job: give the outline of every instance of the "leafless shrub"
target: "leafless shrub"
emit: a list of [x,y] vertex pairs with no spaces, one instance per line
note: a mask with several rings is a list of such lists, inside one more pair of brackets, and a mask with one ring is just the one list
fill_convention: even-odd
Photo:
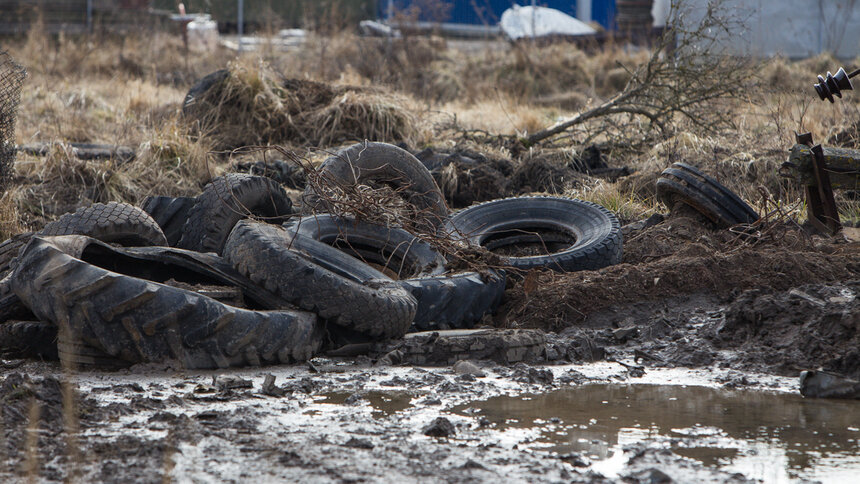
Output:
[[[659,130],[663,134],[671,133],[674,122],[685,121],[702,132],[715,132],[729,128],[735,128],[730,101],[746,97],[755,74],[749,59],[738,55],[730,55],[724,48],[724,39],[738,31],[739,24],[729,13],[721,1],[709,2],[701,20],[693,20],[678,0],[673,0],[667,28],[653,45],[651,54],[646,62],[636,67],[624,66],[630,77],[623,89],[614,96],[602,103],[548,128],[534,133],[520,140],[527,147],[553,137],[587,121],[599,118],[609,125],[620,123],[636,132]],[[628,115],[620,120],[609,118],[613,115]],[[639,123],[637,119],[644,119],[647,123]]]

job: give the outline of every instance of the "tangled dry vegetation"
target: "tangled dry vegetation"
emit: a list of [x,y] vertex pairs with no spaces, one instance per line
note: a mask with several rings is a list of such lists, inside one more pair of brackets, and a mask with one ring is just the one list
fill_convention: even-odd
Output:
[[[793,142],[794,131],[810,130],[819,142],[856,148],[860,142],[860,97],[850,94],[833,106],[815,100],[810,84],[818,74],[843,64],[827,54],[799,62],[776,59],[748,64],[743,94],[715,100],[729,124],[702,125],[701,118],[670,114],[662,119],[662,129],[634,112],[616,112],[583,123],[526,149],[512,142],[610,100],[635,82],[636,68],[655,59],[648,50],[610,44],[587,53],[568,44],[511,46],[501,42],[470,43],[412,36],[392,41],[358,37],[347,31],[311,35],[302,49],[284,53],[271,46],[240,56],[228,50],[186,55],[177,35],[147,31],[121,37],[50,37],[35,29],[25,38],[11,40],[5,47],[30,72],[22,96],[17,132],[18,143],[55,143],[46,157],[19,155],[11,187],[0,201],[0,238],[35,227],[81,205],[114,200],[138,203],[148,194],[194,195],[204,183],[254,154],[231,154],[225,151],[241,146],[277,143],[317,163],[339,146],[366,139],[399,143],[415,151],[429,147],[444,153],[478,153],[491,169],[451,162],[438,180],[454,205],[527,192],[558,193],[596,201],[617,212],[625,222],[662,210],[654,198],[654,181],[661,170],[674,161],[688,160],[710,172],[753,204],[763,208],[763,193],[797,216],[804,217],[799,189],[780,179],[776,171]],[[180,113],[185,94],[197,78],[226,67],[231,75],[209,102],[219,106],[214,117],[191,123]],[[131,146],[138,155],[132,160],[79,161],[64,143],[83,142]],[[588,146],[596,146],[608,167],[627,167],[629,172],[590,176],[578,169]],[[838,201],[847,220],[860,219],[855,192],[840,192]],[[705,99],[695,109],[712,109]]]

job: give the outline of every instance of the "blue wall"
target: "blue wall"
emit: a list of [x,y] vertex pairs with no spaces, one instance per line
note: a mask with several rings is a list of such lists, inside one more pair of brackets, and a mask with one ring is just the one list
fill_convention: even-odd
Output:
[[[451,0],[446,3],[451,4],[450,17],[444,21],[455,23],[476,24],[497,24],[503,12],[514,4],[531,5],[531,0]],[[615,0],[578,0],[579,1],[592,1],[592,19],[607,28],[611,27],[615,13]],[[556,9],[575,17],[577,0],[536,0],[537,5]],[[413,4],[421,5],[421,1],[409,0],[394,0],[395,9],[404,9]],[[388,0],[378,0],[381,18],[385,17]],[[421,19],[425,20],[438,20],[436,19]]]

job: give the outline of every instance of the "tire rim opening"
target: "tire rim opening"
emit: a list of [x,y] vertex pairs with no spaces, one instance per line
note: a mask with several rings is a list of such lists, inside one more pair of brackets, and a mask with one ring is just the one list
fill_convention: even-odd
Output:
[[498,231],[489,234],[481,240],[480,245],[492,252],[501,256],[510,257],[525,257],[551,254],[563,251],[573,246],[577,240],[576,236],[570,233],[545,227],[523,227],[519,228]]

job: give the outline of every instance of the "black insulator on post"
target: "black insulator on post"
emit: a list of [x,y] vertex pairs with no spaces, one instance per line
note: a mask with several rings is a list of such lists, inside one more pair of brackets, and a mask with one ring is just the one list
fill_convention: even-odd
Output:
[[817,76],[819,82],[813,85],[822,100],[829,100],[832,104],[834,101],[834,96],[842,98],[841,90],[854,90],[850,78],[860,73],[860,69],[849,74],[841,67],[834,76],[828,70],[826,78],[821,75]]

